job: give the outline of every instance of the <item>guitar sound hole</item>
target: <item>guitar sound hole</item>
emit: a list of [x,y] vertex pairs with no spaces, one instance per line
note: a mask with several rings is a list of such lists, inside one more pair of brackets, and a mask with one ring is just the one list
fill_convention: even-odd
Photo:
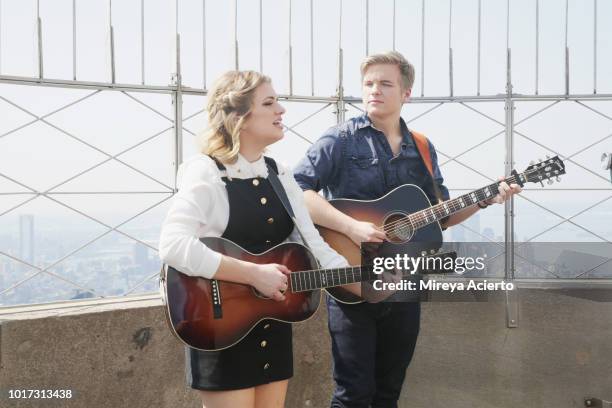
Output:
[[270,299],[270,298],[266,296],[259,291],[253,287],[251,288],[255,296],[262,299]]
[[384,229],[388,239],[390,242],[399,243],[408,241],[412,238],[414,231],[407,219],[406,214],[400,213],[393,213],[386,217],[384,224]]

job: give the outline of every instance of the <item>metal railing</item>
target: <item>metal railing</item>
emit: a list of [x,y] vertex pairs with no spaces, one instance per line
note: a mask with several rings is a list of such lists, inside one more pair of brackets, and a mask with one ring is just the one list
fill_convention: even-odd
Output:
[[[144,0],[140,0],[139,23],[140,83],[116,83],[116,48],[117,42],[113,20],[113,1],[108,0],[108,49],[102,50],[109,58],[109,82],[79,80],[77,71],[78,29],[77,7],[85,7],[79,2],[72,0],[72,79],[51,79],[44,75],[44,19],[40,12],[40,0],[36,0],[36,54],[38,75],[34,77],[6,75],[2,71],[2,44],[9,39],[2,35],[2,22],[6,12],[0,0],[0,84],[90,90],[90,93],[44,115],[38,115],[0,94],[0,99],[32,117],[29,121],[0,135],[0,140],[35,123],[44,123],[77,142],[104,155],[106,159],[43,191],[31,187],[17,178],[0,172],[0,176],[28,190],[24,201],[0,213],[0,218],[39,197],[44,197],[101,225],[108,229],[44,269],[1,250],[0,254],[35,270],[33,274],[5,288],[0,288],[0,297],[39,275],[47,274],[88,292],[92,290],[51,271],[53,267],[111,232],[116,232],[153,250],[154,246],[120,230],[122,225],[168,200],[176,189],[176,183],[168,185],[122,160],[121,156],[168,131],[172,131],[174,147],[171,158],[175,174],[183,158],[184,133],[194,134],[183,125],[185,121],[203,112],[200,111],[183,118],[183,95],[206,96],[209,77],[207,73],[208,53],[207,21],[210,17],[210,4],[201,0],[202,82],[200,87],[185,86],[182,76],[179,1],[174,1],[174,62],[169,85],[148,85],[146,75],[147,58],[145,45],[149,28],[146,24],[147,7]],[[565,1],[565,36],[564,93],[541,95],[539,79],[542,74],[540,67],[540,0],[533,0],[535,16],[535,80],[533,93],[529,95],[513,93],[512,71],[512,55],[510,45],[510,1],[506,0],[506,30],[505,93],[487,94],[481,93],[482,57],[482,0],[477,0],[476,91],[474,95],[456,95],[454,87],[456,80],[453,46],[454,2],[448,1],[448,95],[432,96],[425,94],[426,62],[426,2],[421,0],[420,7],[411,10],[420,13],[420,95],[412,97],[411,104],[431,104],[429,108],[406,122],[421,120],[447,104],[462,107],[503,128],[456,154],[446,153],[443,144],[436,149],[448,159],[439,161],[442,169],[450,163],[454,163],[489,180],[495,180],[461,158],[503,134],[505,149],[505,168],[507,175],[514,166],[516,137],[520,137],[562,157],[566,162],[580,168],[596,179],[608,181],[605,177],[577,161],[574,156],[610,139],[611,133],[565,157],[553,146],[548,146],[522,131],[515,129],[518,125],[531,120],[559,104],[573,104],[576,108],[588,110],[612,122],[612,117],[584,102],[612,100],[612,94],[598,93],[598,57],[597,0],[593,0],[593,93],[573,95],[570,91],[570,49],[568,45],[569,0]],[[82,138],[49,121],[49,117],[97,95],[102,92],[118,92],[168,122],[168,127],[116,154],[112,154],[89,143]],[[116,162],[162,186],[156,193],[168,194],[163,199],[119,224],[110,225],[58,200],[55,189],[110,161]],[[293,102],[321,104],[321,108],[284,129],[285,133],[312,143],[311,139],[296,130],[297,126],[319,116],[333,105],[337,123],[344,121],[348,106],[360,110],[360,98],[344,95],[344,76],[347,68],[344,63],[343,14],[344,1],[338,0],[338,32],[336,93],[332,96],[315,95],[315,33],[314,0],[309,0],[307,7],[309,50],[310,95],[294,94],[295,72],[292,31],[295,19],[294,0],[285,3],[288,23],[287,65],[288,89],[279,99]],[[588,190],[609,191],[609,196],[571,216],[564,216],[526,196],[521,198],[561,219],[558,223],[529,238],[528,242],[563,224],[570,224],[591,234],[598,240],[610,243],[610,238],[597,233],[575,221],[576,217],[608,201],[612,196],[611,188],[584,188]],[[514,202],[510,201],[505,205],[504,218],[505,277],[514,280],[514,246]],[[233,69],[241,69],[240,46],[238,31],[240,1],[233,0],[230,22],[232,29]],[[168,116],[134,95],[143,91],[170,95],[172,102],[172,115]],[[249,16],[251,22],[258,21],[251,34],[259,38],[258,66],[260,71],[264,70],[263,16],[267,10],[259,0],[257,16]],[[548,105],[518,121],[514,117],[516,104],[530,101],[550,101]],[[371,34],[370,15],[375,3],[365,0],[365,53],[373,52],[370,42]],[[505,111],[504,121],[499,120],[477,107],[482,102],[497,102]],[[392,30],[391,49],[399,48],[396,36],[398,15],[402,9],[394,0],[392,8]],[[593,280],[578,276],[574,281],[558,280],[561,287],[594,285]],[[124,295],[132,294],[145,283],[157,279],[155,272],[127,290]],[[548,280],[530,280],[528,284],[550,284]],[[609,278],[598,283],[611,284]],[[18,193],[2,192],[0,196]],[[324,7],[332,7],[326,1]]]

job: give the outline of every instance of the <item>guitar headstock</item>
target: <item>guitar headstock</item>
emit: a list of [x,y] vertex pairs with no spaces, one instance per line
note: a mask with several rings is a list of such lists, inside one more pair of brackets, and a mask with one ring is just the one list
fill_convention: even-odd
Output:
[[565,166],[562,160],[558,156],[554,156],[546,159],[547,160],[541,160],[537,163],[532,162],[520,176],[527,182],[541,183],[543,187],[543,181],[548,180],[548,184],[552,184],[554,177],[556,181],[560,181],[559,176],[566,174],[565,171]]

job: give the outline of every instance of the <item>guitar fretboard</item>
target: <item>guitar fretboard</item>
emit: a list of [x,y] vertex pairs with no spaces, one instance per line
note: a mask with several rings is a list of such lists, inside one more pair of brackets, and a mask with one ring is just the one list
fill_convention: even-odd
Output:
[[314,290],[360,282],[374,277],[375,276],[370,269],[359,266],[350,266],[341,268],[310,270],[290,273],[291,289],[294,292],[298,292]]
[[[458,212],[479,202],[485,200],[495,197],[499,192],[499,182],[497,182],[450,200],[439,203],[430,207],[408,215],[401,221],[396,221],[396,227],[400,235],[416,230]],[[516,183],[518,179],[522,185],[526,180],[523,174],[518,174],[504,180],[509,184]]]

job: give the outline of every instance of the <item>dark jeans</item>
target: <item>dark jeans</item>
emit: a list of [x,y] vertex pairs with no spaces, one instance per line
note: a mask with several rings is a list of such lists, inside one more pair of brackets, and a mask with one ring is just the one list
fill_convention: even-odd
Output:
[[328,325],[332,340],[333,374],[336,385],[331,402],[331,408],[389,408],[397,406],[406,370],[412,358],[418,335],[420,319],[420,304],[416,302],[363,303],[354,305],[344,305],[329,297],[327,303],[329,316]]

